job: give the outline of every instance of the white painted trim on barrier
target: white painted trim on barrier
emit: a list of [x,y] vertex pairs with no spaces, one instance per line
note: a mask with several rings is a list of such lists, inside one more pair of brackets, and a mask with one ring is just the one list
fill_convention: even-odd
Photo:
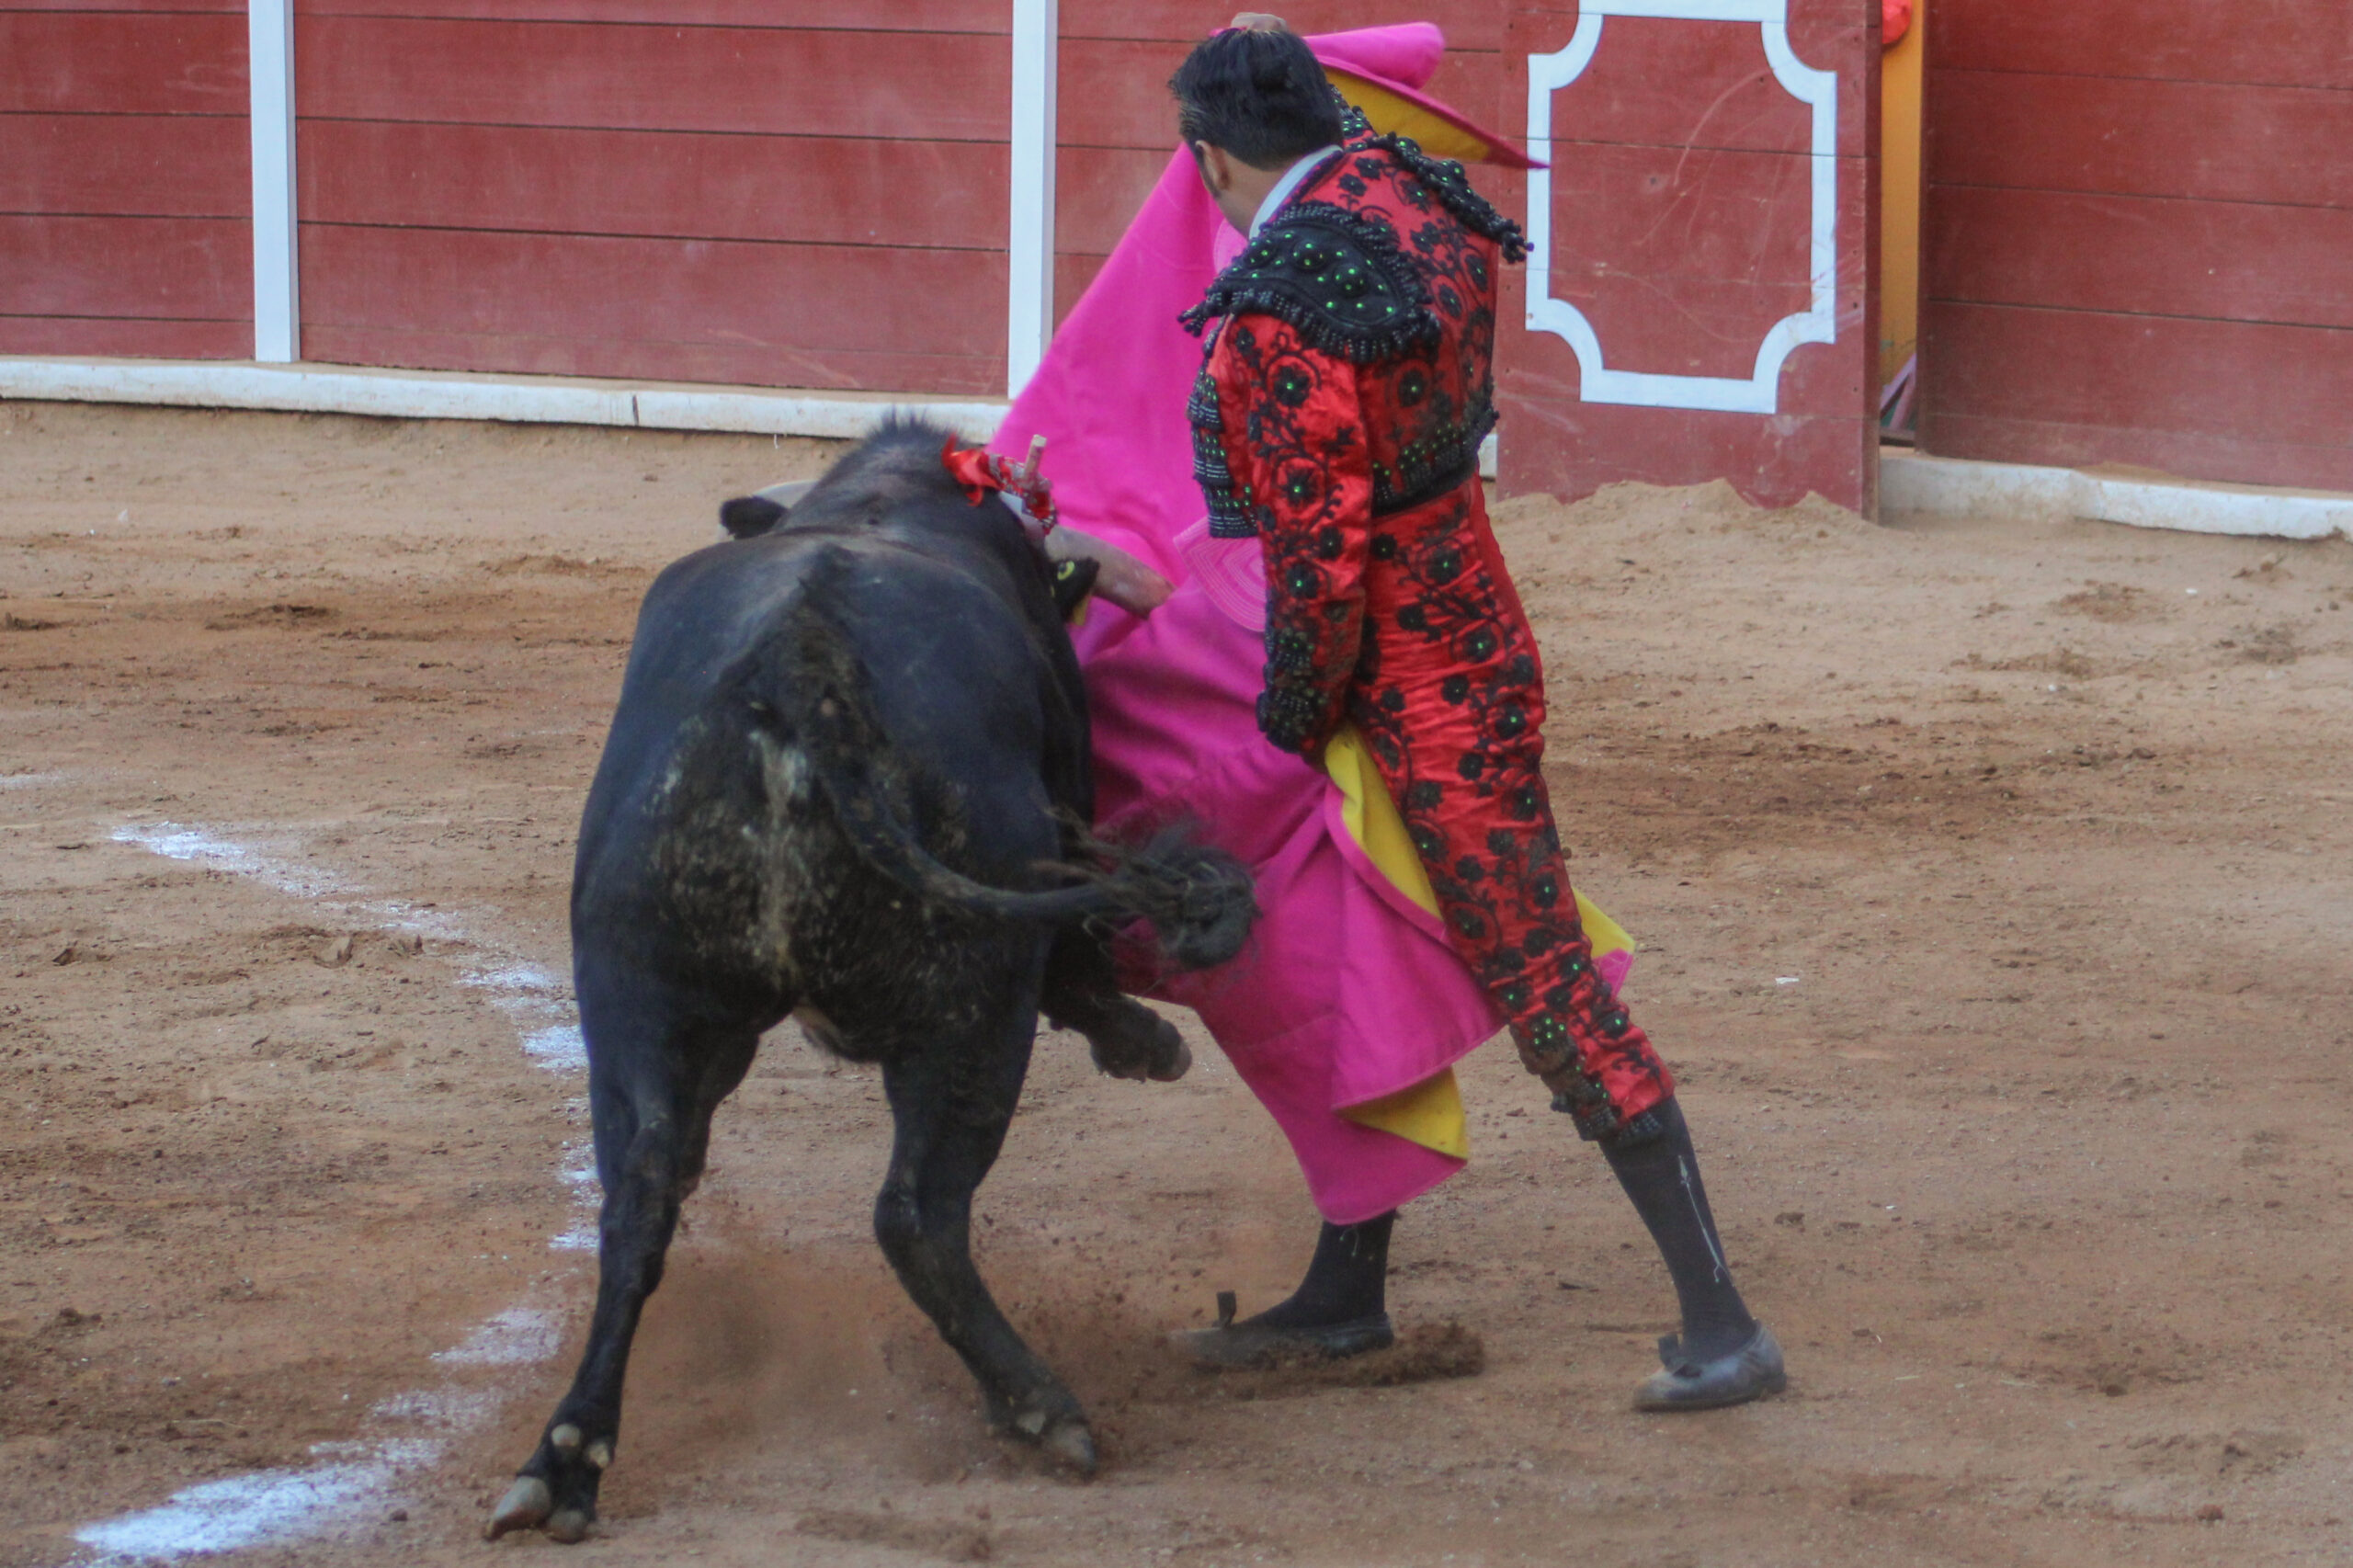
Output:
[[1890,450],[1881,456],[1881,512],[1961,516],[1991,515],[2078,518],[2154,528],[2300,540],[2353,537],[2353,494],[2229,484],[2159,477],[2120,477],[2069,469],[1949,459]]
[[1011,36],[1012,46],[1007,335],[1007,395],[1017,396],[1038,368],[1053,328],[1056,194],[1058,44],[1058,0],[1014,0]]
[[1775,323],[1760,344],[1749,379],[1656,374],[1608,369],[1596,330],[1581,309],[1551,294],[1552,200],[1550,168],[1532,170],[1529,176],[1528,327],[1567,340],[1578,360],[1583,402],[1762,414],[1776,413],[1780,371],[1789,355],[1800,345],[1836,341],[1837,85],[1836,74],[1799,62],[1787,42],[1787,0],[1583,0],[1571,41],[1554,53],[1529,56],[1528,148],[1533,157],[1552,163],[1552,97],[1584,73],[1599,46],[1606,16],[1756,24],[1772,73],[1788,92],[1811,108],[1810,308]]
[[293,0],[249,0],[249,124],[252,189],[252,244],[255,358],[266,362],[287,363],[300,358],[300,325],[293,49]]
[[894,409],[942,421],[969,441],[986,439],[1001,422],[1006,405],[996,401],[532,377],[491,378],[461,374],[239,363],[0,358],[0,398],[171,405],[417,418],[451,418],[852,438],[863,435]]

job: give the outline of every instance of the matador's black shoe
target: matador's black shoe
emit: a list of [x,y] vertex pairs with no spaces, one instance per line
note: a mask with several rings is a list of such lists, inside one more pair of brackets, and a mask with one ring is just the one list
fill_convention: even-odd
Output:
[[1648,1412],[1702,1410],[1735,1405],[1785,1391],[1787,1381],[1781,1350],[1770,1331],[1760,1323],[1746,1341],[1728,1353],[1703,1360],[1685,1356],[1679,1335],[1665,1335],[1658,1341],[1663,1369],[1645,1380],[1635,1392],[1635,1408]]
[[1324,1324],[1300,1325],[1267,1324],[1263,1316],[1237,1323],[1233,1320],[1233,1293],[1219,1292],[1220,1320],[1214,1327],[1180,1333],[1171,1337],[1199,1367],[1212,1370],[1240,1370],[1260,1369],[1297,1360],[1336,1360],[1387,1348],[1395,1343],[1393,1326],[1385,1312],[1344,1322]]

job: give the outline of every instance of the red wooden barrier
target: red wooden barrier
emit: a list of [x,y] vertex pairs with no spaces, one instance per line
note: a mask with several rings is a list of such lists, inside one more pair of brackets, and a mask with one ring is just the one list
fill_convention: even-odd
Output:
[[929,0],[883,6],[824,0],[782,7],[743,0],[302,0],[297,35],[304,358],[336,362],[924,392],[995,393],[1004,385],[1009,0]]
[[2063,465],[2126,462],[2207,479],[2353,489],[2353,13],[2342,6],[2096,0],[2058,8],[2010,0],[1941,0],[1928,10],[1923,271],[1921,446],[1938,454]]
[[[1529,188],[1548,187],[1549,249],[1526,273],[1508,273],[1500,349],[1503,488],[1580,495],[1617,480],[1683,484],[1723,476],[1752,499],[1779,506],[1813,492],[1870,515],[1876,507],[1874,251],[1879,8],[1874,0],[1786,0],[1788,56],[1776,64],[1757,6],[1698,0],[1612,0],[1584,16],[1571,0],[1514,0],[1506,42],[1524,91],[1528,57],[1567,54],[1544,70],[1571,78],[1550,95],[1552,172]],[[1528,290],[1541,289],[1540,308],[1551,325],[1529,328]],[[1799,339],[1784,357],[1768,343]]]
[[[299,0],[295,45],[303,358],[316,362],[968,394],[996,392],[1005,374],[1011,0]],[[1867,0],[1790,0],[1792,57],[1769,61],[1753,0],[1597,0],[1623,14],[1747,6],[1742,23],[1614,15],[1592,60],[1550,98],[1555,131],[1547,294],[1586,331],[1590,374],[1563,336],[1525,329],[1526,292],[1511,274],[1502,337],[1507,485],[1581,493],[1617,477],[1679,482],[1725,474],[1763,500],[1814,491],[1870,506],[1868,165],[1876,17]],[[0,280],[0,350],[243,357],[250,347],[243,18],[235,0],[112,0],[113,11],[38,11],[0,4],[0,246],[27,263]],[[1193,0],[1062,0],[1057,285],[1061,309],[1074,302],[1156,177],[1175,141],[1166,79],[1196,38],[1225,18]],[[1419,0],[1452,46],[1431,87],[1475,118],[1516,135],[1528,124],[1528,55],[1559,51],[1579,33],[1574,0]],[[1296,0],[1281,9],[1309,32],[1363,24],[1361,0]],[[1473,177],[1507,208],[1525,206],[1521,176],[1482,168]],[[1806,343],[1757,377],[1759,349],[1776,325]],[[1836,119],[1819,125],[1804,97],[1824,102],[1836,76]],[[1816,152],[1836,176],[1818,201]]]
[[244,7],[233,0],[108,0],[103,8],[50,0],[40,8],[0,0],[0,353],[241,358],[252,353],[250,196]]

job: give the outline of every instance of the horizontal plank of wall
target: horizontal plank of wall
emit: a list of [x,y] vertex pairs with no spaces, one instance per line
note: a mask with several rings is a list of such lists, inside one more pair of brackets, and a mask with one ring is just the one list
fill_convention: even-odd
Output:
[[[2288,485],[2341,485],[2353,472],[2345,411],[2353,407],[2353,331],[2085,312],[2062,312],[1931,301],[1923,308],[1923,367],[1931,375],[1923,400],[1922,445],[1938,455],[2059,464],[2131,461],[2200,478]],[[2146,445],[2154,432],[2187,444],[2170,456]],[[2207,467],[2186,463],[2192,444],[2214,460]],[[2097,432],[2116,431],[2119,444],[2103,447]],[[1988,445],[1995,435],[2017,444]]]
[[425,17],[509,21],[550,21],[618,25],[646,24],[671,27],[720,27],[1005,34],[1009,30],[1012,0],[296,0],[297,15]]
[[[1370,15],[1360,0],[1289,0],[1278,8],[1291,29],[1305,34],[1330,32],[1404,20],[1427,20],[1443,28],[1449,51],[1494,51],[1501,49],[1506,6],[1498,0],[1424,0]],[[1199,0],[1060,0],[1061,28],[1065,39],[1133,39],[1179,40],[1188,45],[1223,26],[1239,6],[1201,5]]]
[[779,28],[699,28],[316,16],[297,20],[298,105],[309,118],[926,140],[1005,141],[1009,126],[1010,47],[965,35]]
[[9,263],[0,268],[0,314],[235,321],[251,319],[251,226],[242,220],[165,217],[0,215],[0,253]]
[[[1059,51],[1061,140],[1067,145],[1172,149],[1176,144],[1176,105],[1165,84],[1187,52],[1185,43],[1155,40],[1091,40],[1067,37]],[[1449,51],[1426,89],[1481,123],[1501,129],[1511,87],[1494,55]],[[1524,129],[1524,111],[1510,116],[1514,126]],[[1518,102],[1524,105],[1524,77],[1520,78]]]
[[247,125],[242,117],[0,114],[0,212],[236,218],[249,215],[251,204]]
[[2293,0],[2149,0],[2130,6],[2104,4],[2054,5],[2037,0],[1938,0],[1927,7],[1931,35],[1931,69],[1966,69],[2274,85],[2344,86],[2353,78],[2353,12],[2342,4]]
[[2143,81],[1979,71],[1938,72],[1933,86],[1935,130],[1927,177],[1933,183],[2071,190],[2218,200],[2353,207],[2353,91]]
[[304,358],[330,362],[829,388],[994,392],[1003,384],[1005,259],[969,252],[373,228],[304,223],[301,239]]
[[306,321],[331,326],[389,326],[409,322],[502,335],[568,333],[654,343],[710,338],[774,347],[797,342],[828,349],[858,347],[984,358],[1003,352],[1004,261],[966,252],[353,227],[305,222],[301,234]]
[[250,321],[236,322],[159,320],[45,315],[26,317],[0,313],[0,354],[85,358],[149,358],[184,360],[240,360],[251,358],[255,340]]
[[1981,457],[1986,460],[2056,469],[2135,469],[2202,481],[2353,494],[2353,453],[2343,447],[2243,439],[2192,430],[2103,423],[2079,426],[2019,418],[1960,414],[1936,415],[1936,456]]
[[985,361],[945,356],[858,349],[775,349],[760,344],[665,342],[650,347],[641,340],[469,334],[404,325],[381,328],[305,325],[305,363],[392,369],[449,369],[494,374],[546,374],[632,381],[643,379],[754,387],[790,387],[857,392],[922,388],[961,389],[941,395],[1001,396],[1005,379],[1002,358]]
[[1954,301],[2353,328],[2353,209],[2223,203],[1982,187],[1939,187],[1925,216],[1924,252],[1938,297]]
[[[303,125],[301,211],[326,223],[1003,250],[1006,151],[1002,143],[921,142],[323,120]],[[1064,147],[1057,162],[1061,250],[1101,258],[1116,244],[1165,164],[1166,151]]]
[[1003,143],[887,141],[371,121],[311,120],[301,126],[301,210],[306,219],[329,223],[1000,250],[1005,246],[1007,154]]
[[[1012,0],[892,0],[886,6],[870,0],[794,0],[787,6],[771,0],[298,0],[298,15],[388,16],[526,21],[956,32],[1005,35],[1009,29]],[[1062,0],[1060,27],[1064,39],[1196,40],[1222,25],[1231,13],[1206,10],[1194,0]],[[1502,6],[1494,0],[1425,0],[1414,7],[1415,19],[1434,20],[1446,30],[1449,49],[1492,51],[1500,47]],[[1293,0],[1282,11],[1290,26],[1302,32],[1333,31],[1367,25],[1362,7],[1352,0]],[[137,0],[138,6],[181,9],[243,9],[231,0]],[[40,0],[0,0],[0,8],[44,8]]]
[[229,14],[242,18],[248,11],[247,0],[0,0],[0,13],[22,12],[118,14],[126,13],[164,13]]
[[246,24],[243,14],[122,13],[0,11],[0,112],[244,115],[247,112]]

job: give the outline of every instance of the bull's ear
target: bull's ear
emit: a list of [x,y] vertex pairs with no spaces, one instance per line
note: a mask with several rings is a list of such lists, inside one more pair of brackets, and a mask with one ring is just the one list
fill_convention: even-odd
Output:
[[739,540],[756,537],[770,532],[789,516],[788,507],[766,496],[755,495],[726,500],[720,508],[721,525],[731,537]]

